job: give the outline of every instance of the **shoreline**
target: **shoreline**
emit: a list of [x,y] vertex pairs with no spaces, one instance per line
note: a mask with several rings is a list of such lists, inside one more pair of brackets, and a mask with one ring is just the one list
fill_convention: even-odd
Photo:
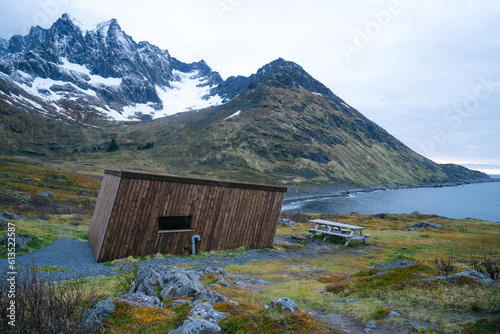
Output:
[[334,197],[345,197],[352,193],[367,192],[393,190],[404,189],[427,188],[431,188],[454,187],[463,185],[479,183],[500,182],[500,179],[491,178],[490,180],[472,181],[451,182],[416,185],[397,185],[375,186],[366,186],[358,187],[340,186],[320,187],[318,186],[310,187],[310,190],[306,191],[296,190],[298,191],[287,192],[283,201],[283,205],[298,202],[315,199]]

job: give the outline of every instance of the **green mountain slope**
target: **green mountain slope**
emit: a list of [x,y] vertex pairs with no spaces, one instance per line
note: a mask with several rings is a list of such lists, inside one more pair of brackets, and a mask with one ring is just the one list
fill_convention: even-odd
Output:
[[[352,108],[304,71],[300,66],[280,59],[266,66],[248,80],[248,88],[236,98],[226,104],[197,112],[183,113],[157,120],[141,122],[98,122],[99,128],[84,126],[76,122],[65,125],[50,118],[23,116],[23,110],[13,114],[11,106],[0,105],[1,116],[0,139],[9,138],[0,148],[7,153],[25,153],[33,151],[66,164],[71,163],[74,169],[101,171],[105,168],[125,168],[186,175],[198,175],[223,179],[240,180],[278,184],[327,185],[408,185],[446,182],[487,180],[487,175],[454,165],[439,165],[414,152],[377,125]],[[105,150],[113,137],[120,147],[111,153]],[[11,126],[14,120],[25,124],[22,130]],[[29,140],[26,133],[39,133]],[[99,142],[102,149],[95,153],[94,149]],[[28,120],[36,120],[36,126],[30,126]]]

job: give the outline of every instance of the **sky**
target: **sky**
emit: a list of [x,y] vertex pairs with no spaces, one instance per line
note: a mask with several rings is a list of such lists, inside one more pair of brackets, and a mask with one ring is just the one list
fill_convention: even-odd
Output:
[[203,59],[224,78],[234,75],[250,75],[266,64],[280,57],[297,63],[350,105],[375,122],[415,151],[439,163],[455,163],[492,174],[500,174],[500,1],[482,0],[343,0],[94,0],[22,0],[22,7],[19,1],[0,0],[0,38],[8,39],[15,34],[26,35],[33,24],[47,29],[65,12],[87,26],[116,18],[123,30],[137,42],[145,40],[169,52],[174,57],[184,62],[194,62]]

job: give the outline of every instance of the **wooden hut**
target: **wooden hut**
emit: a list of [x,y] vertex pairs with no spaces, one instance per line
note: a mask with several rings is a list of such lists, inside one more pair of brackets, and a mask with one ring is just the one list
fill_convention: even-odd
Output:
[[196,243],[196,251],[205,250],[235,249],[243,246],[247,248],[259,248],[272,247],[274,237],[286,187],[271,186],[258,184],[214,180],[113,170],[105,170],[104,176],[89,231],[88,236],[96,261],[107,261],[130,256],[142,256],[159,253],[166,254],[181,254],[191,246],[192,236],[199,235],[201,240]]

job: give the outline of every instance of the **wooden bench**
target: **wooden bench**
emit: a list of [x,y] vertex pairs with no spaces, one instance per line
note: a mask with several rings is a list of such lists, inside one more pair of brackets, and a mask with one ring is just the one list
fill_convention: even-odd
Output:
[[[362,227],[324,220],[320,219],[310,221],[316,223],[316,227],[308,231],[312,233],[311,238],[317,233],[325,234],[324,241],[329,236],[333,236],[345,238],[346,240],[345,247],[349,244],[351,240],[363,240],[363,242],[367,243],[366,239],[372,235],[363,233],[364,227]],[[355,235],[355,233],[359,233],[359,235]]]

